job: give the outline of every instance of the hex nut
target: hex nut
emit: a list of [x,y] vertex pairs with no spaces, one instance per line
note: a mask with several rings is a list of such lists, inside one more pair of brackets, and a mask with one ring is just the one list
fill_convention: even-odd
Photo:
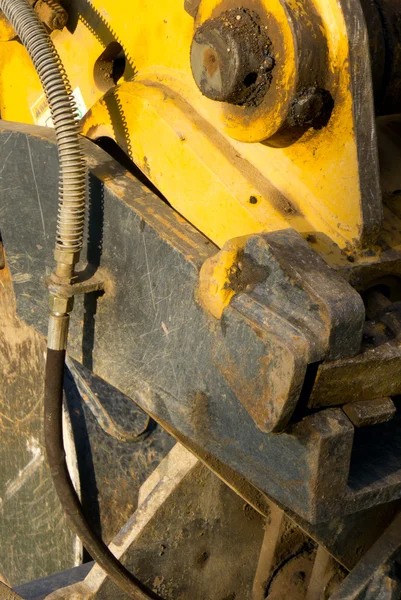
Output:
[[334,102],[330,93],[326,90],[316,87],[311,87],[301,91],[294,100],[289,111],[288,122],[291,127],[313,127],[318,130],[327,125],[331,115],[334,106]]
[[79,260],[79,252],[78,252],[63,250],[57,247],[54,252],[54,257],[56,261],[56,262],[71,265],[76,265]]
[[49,307],[52,313],[59,314],[68,314],[72,311],[74,303],[74,297],[64,298],[52,295],[50,295],[49,300]]

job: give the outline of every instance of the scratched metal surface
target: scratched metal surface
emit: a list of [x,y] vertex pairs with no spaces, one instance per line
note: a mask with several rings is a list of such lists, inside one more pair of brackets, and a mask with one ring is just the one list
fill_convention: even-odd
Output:
[[1,541],[0,558],[0,574],[7,584],[16,585],[74,565],[79,560],[80,548],[76,546],[75,538],[68,528],[61,508],[54,492],[45,460],[42,431],[42,403],[43,399],[42,380],[45,345],[44,340],[30,328],[16,319],[8,271],[3,269],[0,273],[0,304],[1,308],[0,329],[0,427],[1,435],[0,458],[0,537]]
[[[137,402],[181,441],[206,454],[212,462],[217,459],[274,499],[309,521],[322,521],[399,498],[401,493],[401,479],[396,471],[381,484],[380,480],[355,493],[347,485],[354,430],[340,409],[330,409],[308,416],[281,435],[267,434],[260,430],[217,369],[212,356],[220,338],[215,334],[222,326],[202,309],[197,299],[199,269],[206,259],[218,251],[212,244],[103,151],[86,140],[84,144],[90,165],[89,239],[84,253],[89,262],[106,270],[110,284],[104,296],[89,294],[83,299],[77,297],[71,326],[70,351],[87,368]],[[45,334],[48,308],[43,290],[44,278],[53,267],[52,251],[56,220],[56,151],[52,132],[41,128],[3,123],[0,133],[0,161],[5,165],[2,177],[14,183],[8,190],[2,216],[4,242],[14,280],[18,315]],[[244,343],[238,330],[238,346]],[[11,158],[18,155],[18,164]]]
[[[105,412],[112,417],[116,427],[116,431],[109,433],[100,425],[88,402],[83,402],[71,375],[67,372],[65,380],[65,388],[73,434],[77,450],[78,469],[80,477],[81,500],[92,525],[108,543],[137,508],[139,488],[159,464],[175,443],[174,439],[133,402],[108,384],[81,367],[80,371],[90,384]],[[120,432],[131,433],[131,438],[124,441],[115,436]]]
[[[73,567],[82,561],[82,547],[70,530],[54,490],[46,463],[42,430],[43,373],[45,345],[44,338],[16,318],[14,300],[9,270],[0,270],[0,427],[2,443],[0,447],[0,577],[13,587]],[[83,401],[71,376],[68,372],[65,380],[66,400],[71,421],[73,441],[76,445],[77,477],[85,510],[93,525],[107,541],[111,539],[136,508],[139,487],[174,444],[173,439],[128,399],[105,383],[84,372],[105,411],[110,412],[121,428],[125,427],[127,420],[137,424],[137,438],[133,427],[131,442],[122,442],[103,430],[87,404]]]
[[[90,214],[89,241],[83,256],[107,269],[115,283],[102,298],[89,293],[84,299],[76,298],[72,321],[69,348],[74,357],[129,397],[134,398],[160,421],[186,436],[262,488],[299,510],[308,512],[310,508],[310,463],[296,437],[276,438],[260,431],[212,363],[215,324],[196,302],[194,296],[199,270],[205,259],[216,252],[216,247],[183,221],[180,217],[101,150],[87,141],[85,146],[92,169],[90,177]],[[15,187],[9,190],[3,213],[3,239],[13,277],[18,315],[45,335],[47,327],[47,302],[43,290],[44,279],[53,267],[53,243],[56,221],[56,151],[51,132],[43,128],[4,124],[0,136],[0,159],[6,166],[3,172]],[[291,483],[299,480],[295,496]],[[266,467],[278,461],[278,468]],[[18,167],[12,157],[18,155]],[[16,203],[21,204],[20,210],[15,210]],[[149,384],[155,395],[149,395]],[[8,127],[15,130],[11,136]]]

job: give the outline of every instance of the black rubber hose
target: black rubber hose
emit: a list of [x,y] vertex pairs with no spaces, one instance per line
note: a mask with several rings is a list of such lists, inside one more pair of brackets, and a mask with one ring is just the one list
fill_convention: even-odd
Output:
[[65,350],[48,350],[46,367],[45,408],[45,419],[44,428],[47,457],[55,487],[65,512],[84,545],[94,559],[114,582],[131,597],[138,600],[158,599],[159,597],[149,590],[126,569],[115,557],[108,548],[96,535],[89,526],[69,474],[63,443],[62,412],[63,400],[63,381],[65,358]]

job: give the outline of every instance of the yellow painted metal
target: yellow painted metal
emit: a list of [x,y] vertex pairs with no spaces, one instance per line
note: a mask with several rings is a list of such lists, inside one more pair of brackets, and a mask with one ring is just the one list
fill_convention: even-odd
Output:
[[229,240],[219,252],[214,256],[205,261],[200,272],[198,294],[200,302],[207,311],[216,318],[221,318],[224,309],[230,302],[236,291],[232,283],[234,279],[240,280],[242,267],[241,262],[241,254],[247,240],[247,236]]
[[[253,233],[292,227],[305,234],[316,234],[317,245],[322,251],[333,246],[347,253],[355,253],[363,246],[370,246],[380,225],[380,195],[377,183],[377,163],[361,172],[356,133],[355,101],[350,90],[350,49],[342,2],[335,0],[312,0],[321,20],[321,32],[327,44],[328,84],[336,104],[328,126],[318,131],[310,129],[295,142],[284,147],[276,147],[260,141],[273,126],[274,117],[259,114],[253,119],[244,114],[241,122],[241,111],[203,97],[193,81],[190,65],[190,47],[195,26],[212,14],[218,4],[217,0],[202,0],[196,23],[185,11],[182,0],[128,2],[124,0],[75,0],[72,5],[69,29],[54,33],[53,38],[74,88],[79,88],[90,111],[83,122],[83,133],[94,139],[104,136],[112,137],[122,147],[160,190],[176,210],[220,247],[229,239]],[[0,43],[0,102],[3,119],[33,123],[34,119],[31,109],[42,95],[40,84],[21,45],[16,41]],[[284,1],[260,0],[266,12],[274,11],[275,22],[281,23],[284,55],[275,59],[280,63],[282,103],[289,103],[294,74],[294,58],[297,50],[288,21],[289,12],[296,13],[302,5],[298,0],[288,0],[284,11]],[[94,63],[113,40],[118,40],[125,52],[130,66],[116,88],[104,96],[94,80]],[[369,217],[368,203],[374,203],[374,218]],[[371,179],[371,187],[362,179]]]

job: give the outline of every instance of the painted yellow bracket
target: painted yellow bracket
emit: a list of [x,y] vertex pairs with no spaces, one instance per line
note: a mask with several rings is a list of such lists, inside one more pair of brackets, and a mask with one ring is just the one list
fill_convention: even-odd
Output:
[[[298,49],[290,34],[298,17],[305,23],[319,15],[320,34],[325,38],[329,88],[335,103],[329,124],[320,130],[310,129],[290,145],[277,147],[261,139],[267,130],[268,114],[258,113],[257,119],[241,121],[241,111],[203,97],[193,81],[190,65],[190,48],[195,27],[214,14],[221,4],[215,0],[203,0],[196,21],[184,11],[184,1],[166,0],[162,3],[146,0],[139,3],[123,0],[74,0],[70,28],[52,35],[74,87],[79,87],[89,111],[82,125],[83,134],[94,139],[107,135],[114,139],[160,190],[175,209],[220,247],[229,239],[258,232],[292,227],[302,233],[316,234],[318,241],[334,243],[347,254],[371,247],[380,228],[382,217],[367,34],[359,2],[350,4],[344,0],[313,0],[313,14],[309,16],[299,0],[260,0],[260,10],[274,10],[283,35],[282,55],[275,56],[287,84],[280,87],[281,102],[287,102],[296,72],[290,67]],[[2,118],[33,123],[32,107],[41,96],[40,84],[21,45],[15,41],[0,43],[0,98]],[[96,87],[94,64],[107,46],[115,39],[122,45],[129,64],[123,79],[106,95]],[[224,0],[224,7],[236,6],[233,1]],[[16,71],[25,73],[23,77],[15,78]],[[256,3],[246,0],[240,6]]]

